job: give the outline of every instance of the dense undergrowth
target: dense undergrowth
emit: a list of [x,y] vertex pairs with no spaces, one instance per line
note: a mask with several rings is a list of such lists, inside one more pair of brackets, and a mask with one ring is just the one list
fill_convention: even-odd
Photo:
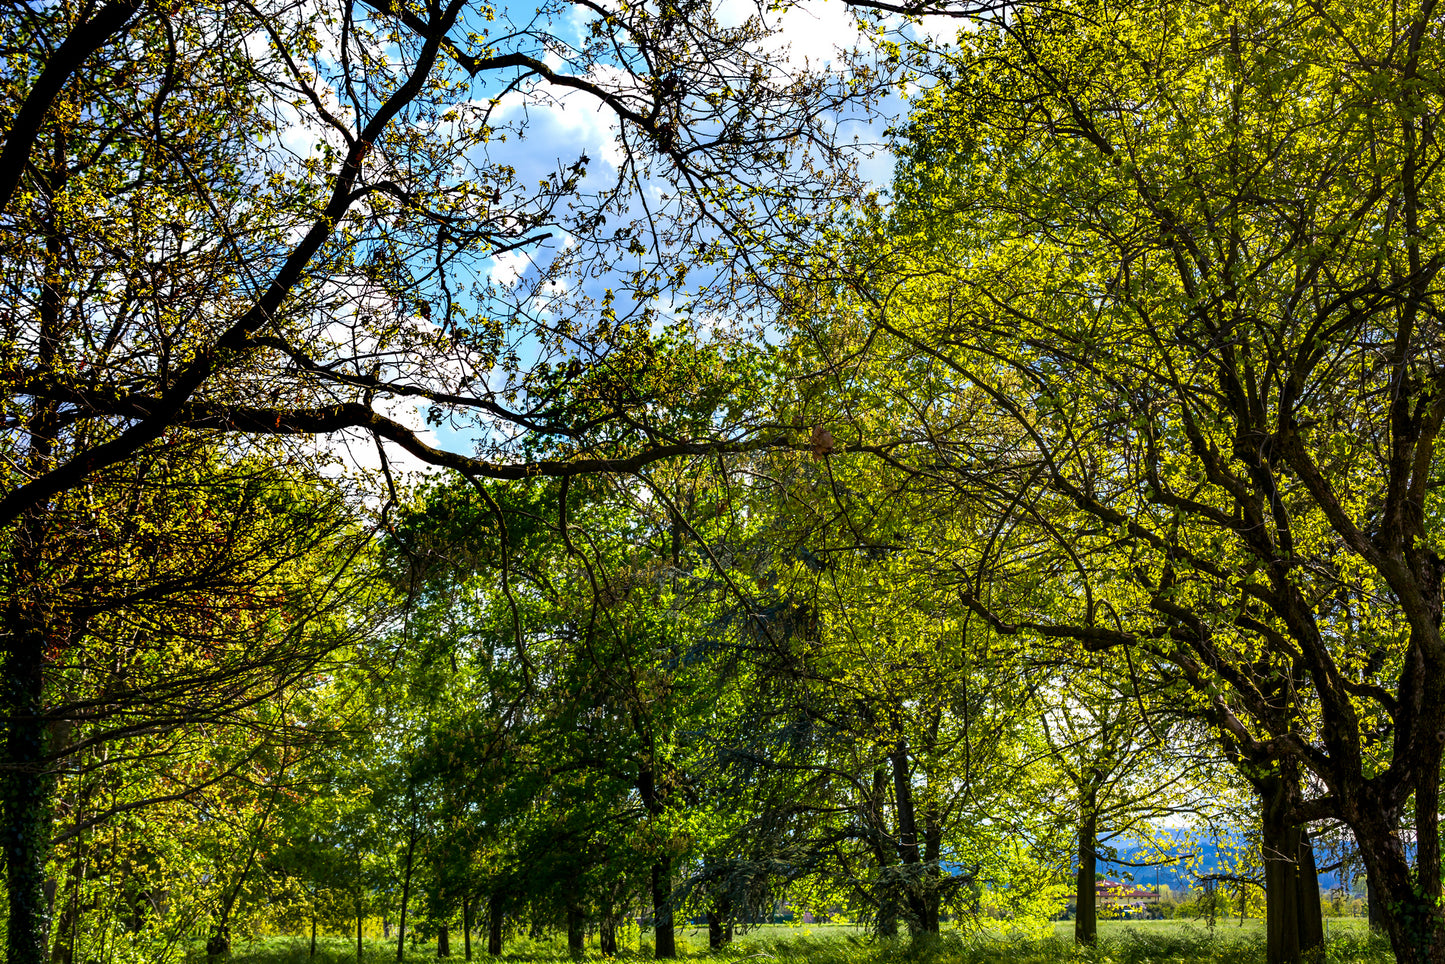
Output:
[[[698,948],[683,952],[684,959],[732,964],[745,961],[760,964],[1026,964],[1050,964],[1061,961],[1092,964],[1264,964],[1265,947],[1258,933],[1235,934],[1227,930],[1179,929],[1148,931],[1127,928],[1102,935],[1096,948],[1082,948],[1061,937],[1030,938],[989,935],[950,935],[935,940],[907,942],[874,941],[857,936],[744,939],[717,954]],[[320,941],[312,958],[308,941],[292,938],[276,938],[236,947],[230,964],[355,964],[356,944],[339,940]],[[1347,933],[1330,936],[1319,964],[1385,964],[1393,960],[1387,941],[1378,935]],[[564,947],[538,942],[523,942],[498,959],[503,964],[569,961]],[[364,944],[362,964],[385,964],[396,961],[395,944],[369,941]],[[406,953],[406,962],[438,961],[434,947],[419,947]],[[651,960],[651,954],[630,953],[617,960]],[[460,963],[465,959],[458,945],[449,960]],[[474,961],[494,960],[474,948]],[[204,952],[197,950],[189,960],[205,961]],[[584,960],[601,961],[601,956],[590,952]]]

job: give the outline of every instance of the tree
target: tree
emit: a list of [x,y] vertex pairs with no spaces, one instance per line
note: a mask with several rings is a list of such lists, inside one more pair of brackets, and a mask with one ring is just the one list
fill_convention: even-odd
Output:
[[[1132,692],[1124,669],[1102,661],[1094,667],[1070,666],[1070,674],[1038,699],[1046,749],[1066,785],[1072,789],[1076,831],[1074,932],[1076,943],[1092,945],[1097,942],[1098,903],[1096,885],[1101,848],[1111,839],[1127,836],[1139,838],[1154,861],[1168,860],[1160,846],[1149,847],[1163,820],[1185,813],[1200,797],[1203,779],[1191,757],[1186,731],[1155,695]],[[1154,707],[1152,714],[1146,709],[1145,696]],[[1117,856],[1112,847],[1101,856]]]
[[[712,687],[708,667],[690,633],[697,617],[673,514],[649,504],[631,487],[594,480],[586,483],[438,484],[426,486],[396,514],[389,547],[396,580],[411,599],[405,633],[405,687],[386,703],[397,706],[426,692],[425,737],[406,753],[404,765],[424,781],[430,812],[418,838],[419,854],[484,843],[498,852],[471,887],[507,901],[509,914],[527,906],[535,923],[567,922],[570,946],[580,954],[586,920],[600,917],[604,946],[616,952],[616,926],[639,882],[648,880],[660,956],[669,955],[675,867],[690,845],[679,810],[692,791],[677,733]],[[377,746],[396,746],[403,728],[389,725]]]
[[[456,1],[406,9],[386,2],[252,3],[145,11],[137,0],[104,3],[5,8],[0,210],[6,314],[0,326],[0,406],[7,424],[0,530],[17,585],[32,585],[65,524],[54,511],[109,473],[175,443],[249,436],[316,437],[355,428],[425,461],[484,477],[512,479],[629,468],[669,455],[765,443],[711,423],[699,435],[659,432],[647,406],[678,387],[658,371],[651,380],[612,380],[584,418],[557,397],[552,371],[629,370],[627,346],[635,331],[648,332],[660,299],[686,278],[678,252],[727,252],[729,239],[754,237],[769,225],[790,236],[809,223],[800,212],[857,194],[821,172],[835,169],[831,114],[878,80],[790,72],[767,50],[762,15],[734,28],[721,26],[709,8],[549,3],[532,22],[510,24],[493,6]],[[41,722],[51,681],[47,654],[75,645],[41,600],[11,588],[4,621],[5,821],[10,830],[11,962],[37,960],[47,929],[36,898],[45,854],[48,737]],[[583,98],[615,123],[620,156],[610,172],[585,154],[558,157],[547,171],[525,171],[507,150],[528,135],[528,113],[567,97]],[[548,236],[558,240],[557,255],[515,286],[487,279],[488,260],[538,249]],[[419,405],[433,424],[459,419],[469,440],[458,452],[432,445],[408,416]],[[554,439],[553,458],[529,461],[525,444],[541,435]],[[617,266],[616,281],[603,293],[585,282],[598,266]],[[582,20],[576,35],[560,33],[575,8]],[[599,430],[620,418],[631,429],[615,437]],[[667,185],[662,210],[645,185]],[[599,436],[614,448],[592,458]],[[806,145],[807,163],[786,145]]]
[[2,782],[16,833],[7,837],[12,933],[26,931],[42,944],[34,922],[51,903],[42,896],[45,855],[51,845],[71,845],[78,861],[86,839],[111,820],[159,804],[187,801],[250,770],[259,756],[308,737],[304,727],[269,706],[324,669],[326,656],[349,639],[344,611],[363,602],[360,534],[336,489],[302,473],[243,459],[229,464],[202,446],[176,444],[96,475],[85,490],[57,500],[10,544],[2,579],[9,606],[47,647],[38,654],[41,694],[10,690],[11,739],[31,733],[25,767],[12,760]]
[[[1013,506],[990,554],[961,559],[957,592],[999,632],[1065,641],[1085,651],[1111,650],[1186,684],[1238,768],[1264,792],[1263,846],[1270,859],[1270,960],[1297,959],[1301,933],[1289,926],[1309,823],[1332,816],[1349,825],[1385,907],[1385,927],[1400,961],[1445,960],[1440,904],[1439,777],[1445,719],[1436,443],[1445,408],[1439,358],[1439,175],[1437,57],[1438,10],[1427,3],[1385,15],[1359,6],[1315,4],[1284,16],[1268,5],[1089,3],[1019,7],[1006,23],[968,35],[938,62],[944,81],[923,97],[909,126],[897,183],[901,205],[882,245],[857,253],[854,290],[884,348],[974,393],[1012,427],[1017,453]],[[1419,848],[1411,860],[1393,830],[1412,799]],[[969,486],[968,462],[940,449],[932,466]],[[1051,582],[1058,605],[1041,611],[1020,587]]]
[[[6,386],[14,406],[33,406],[29,435],[48,447],[0,499],[0,524],[11,525],[26,511],[181,426],[221,432],[314,435],[350,427],[375,432],[423,459],[487,477],[516,478],[581,471],[565,451],[543,465],[510,464],[529,432],[572,441],[571,456],[585,451],[591,430],[626,411],[645,425],[645,385],[617,383],[591,419],[576,421],[546,380],[552,365],[520,366],[518,336],[544,359],[598,365],[615,343],[650,325],[653,299],[680,275],[675,252],[718,242],[701,228],[745,236],[788,214],[785,185],[806,184],[805,204],[835,202],[845,189],[786,165],[780,148],[755,149],[796,136],[830,153],[821,105],[839,106],[843,79],[811,78],[802,88],[759,48],[762,20],[724,29],[707,8],[591,10],[579,37],[546,35],[566,67],[554,69],[528,49],[504,50],[487,41],[497,11],[456,2],[417,14],[379,4],[341,3],[308,13],[288,3],[135,17],[135,5],[113,3],[89,18],[67,8],[16,11],[7,23],[16,60],[7,72],[15,121],[7,131],[0,208],[7,213],[10,294],[31,313],[11,316]],[[614,185],[591,194],[585,154],[547,174],[536,190],[522,184],[500,145],[526,136],[526,128],[503,117],[507,94],[537,105],[567,90],[585,96],[616,119],[623,151]],[[583,325],[545,311],[514,333],[507,322],[528,314],[526,291],[472,283],[484,259],[541,243],[550,229],[568,232],[571,253],[534,281],[541,296],[569,268],[622,249],[632,265]],[[475,416],[484,458],[440,451],[386,412],[388,398],[432,406],[431,418]],[[622,224],[634,190],[648,174],[676,184],[675,220]],[[696,447],[692,438],[657,438],[608,464],[616,469]],[[319,143],[298,156],[286,139],[292,133]],[[405,69],[394,75],[382,50],[395,44]],[[105,337],[73,336],[82,315]],[[473,94],[492,82],[505,89],[478,104]],[[561,18],[570,5],[558,3],[540,16]],[[494,421],[522,434],[489,435]]]
[[[724,772],[717,791],[730,812],[747,814],[722,846],[705,856],[701,873],[709,890],[727,895],[739,912],[768,906],[784,887],[795,907],[846,907],[884,933],[937,934],[942,915],[979,909],[973,898],[987,889],[1022,919],[1041,920],[1057,890],[1030,842],[1045,838],[1019,801],[1028,796],[1030,746],[1021,738],[1033,683],[1016,649],[991,648],[993,633],[938,587],[929,566],[931,522],[951,500],[923,478],[815,452],[779,452],[729,464],[728,509],[749,525],[707,541],[713,557],[727,560],[729,595],[710,631],[734,662],[737,679],[714,731]],[[778,393],[788,401],[776,420],[814,427],[811,438],[822,439],[822,410],[841,398],[806,382]],[[967,528],[962,512],[947,524]]]

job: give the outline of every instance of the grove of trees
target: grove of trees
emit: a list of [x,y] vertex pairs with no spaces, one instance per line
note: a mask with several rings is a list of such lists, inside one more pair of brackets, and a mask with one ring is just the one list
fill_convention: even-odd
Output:
[[[922,942],[952,929],[1043,934],[1068,903],[1079,944],[1097,941],[1099,868],[1183,861],[1196,834],[1237,841],[1230,868],[1191,867],[1265,914],[1269,964],[1310,959],[1323,943],[1317,853],[1368,880],[1370,917],[1400,962],[1445,962],[1440,800],[1445,741],[1442,521],[1445,325],[1441,304],[1445,18],[1432,1],[849,0],[853,45],[822,62],[786,51],[808,3],[386,0],[54,1],[0,7],[0,717],[0,832],[9,964],[179,960],[200,946],[218,959],[237,934],[280,933],[385,938],[467,956],[558,929],[572,952],[677,954],[682,923],[705,920],[713,950],[787,906]],[[891,183],[878,183],[867,137],[895,161]],[[569,135],[583,116],[602,142]]]

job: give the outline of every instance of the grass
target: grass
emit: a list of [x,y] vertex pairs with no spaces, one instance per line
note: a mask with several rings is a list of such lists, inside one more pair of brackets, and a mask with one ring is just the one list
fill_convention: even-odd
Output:
[[[1072,942],[1072,923],[1060,922],[1052,935],[1031,939],[996,931],[970,935],[955,932],[924,941],[876,941],[855,927],[843,925],[764,926],[739,937],[730,947],[714,955],[707,950],[706,930],[690,928],[679,931],[679,952],[687,960],[711,959],[720,964],[991,964],[1238,964],[1264,964],[1264,936],[1261,922],[1229,920],[1211,930],[1201,921],[1101,921],[1096,948],[1080,948]],[[353,964],[357,959],[355,942],[338,938],[320,940],[314,961],[308,956],[309,942],[302,938],[268,938],[250,942],[237,940],[230,964]],[[1332,919],[1322,964],[1385,964],[1394,959],[1382,938],[1369,934],[1362,921]],[[568,961],[564,941],[511,941],[501,960],[507,964]],[[395,943],[368,940],[364,945],[363,964],[388,964],[395,961]],[[437,962],[434,944],[407,950],[406,963]],[[453,940],[451,961],[461,964],[462,942]],[[487,962],[482,945],[473,944],[474,961]],[[624,953],[623,959],[651,960],[651,953]],[[187,960],[204,962],[204,951],[197,947]],[[589,961],[602,960],[594,951],[586,955]]]

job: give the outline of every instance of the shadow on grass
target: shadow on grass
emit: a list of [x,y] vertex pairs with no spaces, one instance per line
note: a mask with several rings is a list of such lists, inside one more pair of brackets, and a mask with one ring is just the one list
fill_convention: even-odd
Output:
[[[744,936],[716,954],[692,944],[681,955],[688,960],[714,959],[720,964],[969,964],[1053,964],[1059,962],[1095,964],[1265,964],[1265,950],[1262,937],[1220,936],[1201,930],[1182,929],[1156,932],[1126,929],[1103,935],[1095,948],[1080,947],[1061,937],[1028,938],[1002,935],[950,935],[910,940],[875,940],[855,933],[827,938]],[[276,938],[236,944],[228,964],[356,964],[357,956],[355,943],[336,939],[319,941],[315,958],[310,956],[309,941],[295,938]],[[1378,935],[1347,934],[1330,936],[1319,964],[1388,964],[1394,959],[1385,940]],[[561,942],[516,941],[501,958],[490,958],[475,944],[472,959],[479,962],[558,964],[570,961]],[[389,964],[396,960],[394,944],[368,940],[364,943],[361,964]],[[419,946],[405,955],[406,964],[438,961],[434,947]],[[618,961],[651,961],[650,951],[620,954]],[[186,958],[190,964],[205,962],[206,956],[199,948]],[[464,959],[459,941],[448,961],[460,964]],[[594,952],[586,954],[586,962],[609,960]]]

